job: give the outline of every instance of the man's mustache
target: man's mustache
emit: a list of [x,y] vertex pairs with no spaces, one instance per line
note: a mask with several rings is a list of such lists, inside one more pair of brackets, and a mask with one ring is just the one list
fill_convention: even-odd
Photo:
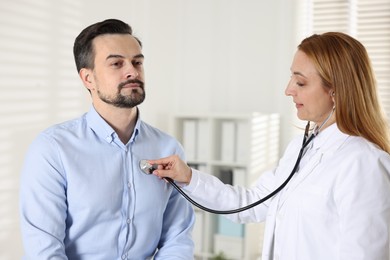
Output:
[[135,84],[133,83],[139,84],[139,85],[143,90],[144,88],[144,82],[141,81],[137,79],[131,79],[129,80],[128,80],[119,84],[118,87],[120,89],[122,89],[125,85],[130,84]]

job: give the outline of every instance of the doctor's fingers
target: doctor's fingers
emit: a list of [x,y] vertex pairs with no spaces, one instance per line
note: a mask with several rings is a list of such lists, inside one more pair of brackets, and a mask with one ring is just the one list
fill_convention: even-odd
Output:
[[[170,165],[176,164],[176,161],[181,159],[176,155],[172,155],[170,156],[158,159],[150,160],[148,160],[149,163],[153,165],[163,166],[161,167],[165,169],[167,168],[172,166]],[[160,166],[159,168],[161,168]]]
[[162,168],[159,168],[155,170],[154,169],[153,174],[159,177],[160,178],[168,177],[173,179],[174,181],[176,176],[177,179],[176,173],[175,175],[175,171],[171,170],[167,170]]
[[164,169],[158,169],[154,171],[153,170],[153,174],[161,178],[166,177],[168,177],[178,182],[187,183],[191,180],[191,174],[192,172],[190,167],[186,166],[182,168]]

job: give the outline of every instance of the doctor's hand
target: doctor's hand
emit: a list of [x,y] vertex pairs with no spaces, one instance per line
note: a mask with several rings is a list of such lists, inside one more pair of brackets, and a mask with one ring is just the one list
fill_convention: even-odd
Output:
[[158,165],[158,169],[153,171],[153,174],[161,178],[166,177],[168,177],[178,182],[188,184],[191,180],[192,175],[192,171],[190,167],[176,155],[171,156],[155,160],[148,160],[149,163],[153,165]]

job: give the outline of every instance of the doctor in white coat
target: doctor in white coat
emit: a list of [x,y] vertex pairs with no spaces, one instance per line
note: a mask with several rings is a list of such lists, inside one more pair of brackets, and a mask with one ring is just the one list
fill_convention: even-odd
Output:
[[[236,214],[225,216],[235,221],[242,223],[266,221],[262,260],[389,260],[390,212],[390,153],[389,130],[378,99],[375,79],[366,50],[362,44],[346,34],[333,32],[306,38],[299,45],[291,66],[291,79],[285,91],[286,95],[291,96],[296,105],[298,118],[312,122],[315,137],[307,147],[295,175],[283,190],[266,202],[249,210]],[[266,196],[284,182],[293,168],[302,144],[302,136],[291,141],[275,169],[261,175],[256,184],[250,188],[226,185],[213,176],[190,168],[176,156],[155,160],[150,160],[149,163],[159,165],[154,174],[160,177],[167,177],[186,184],[184,188],[196,201],[209,207],[221,210],[233,209],[250,204]]]

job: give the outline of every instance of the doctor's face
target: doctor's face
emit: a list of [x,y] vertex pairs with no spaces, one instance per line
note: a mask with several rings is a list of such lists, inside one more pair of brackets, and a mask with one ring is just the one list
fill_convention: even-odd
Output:
[[322,81],[314,65],[304,52],[298,50],[295,55],[291,67],[291,78],[285,91],[285,94],[292,97],[297,109],[297,115],[299,119],[313,122],[319,125],[328,117],[332,110],[334,104],[331,95],[331,91],[323,86]]

